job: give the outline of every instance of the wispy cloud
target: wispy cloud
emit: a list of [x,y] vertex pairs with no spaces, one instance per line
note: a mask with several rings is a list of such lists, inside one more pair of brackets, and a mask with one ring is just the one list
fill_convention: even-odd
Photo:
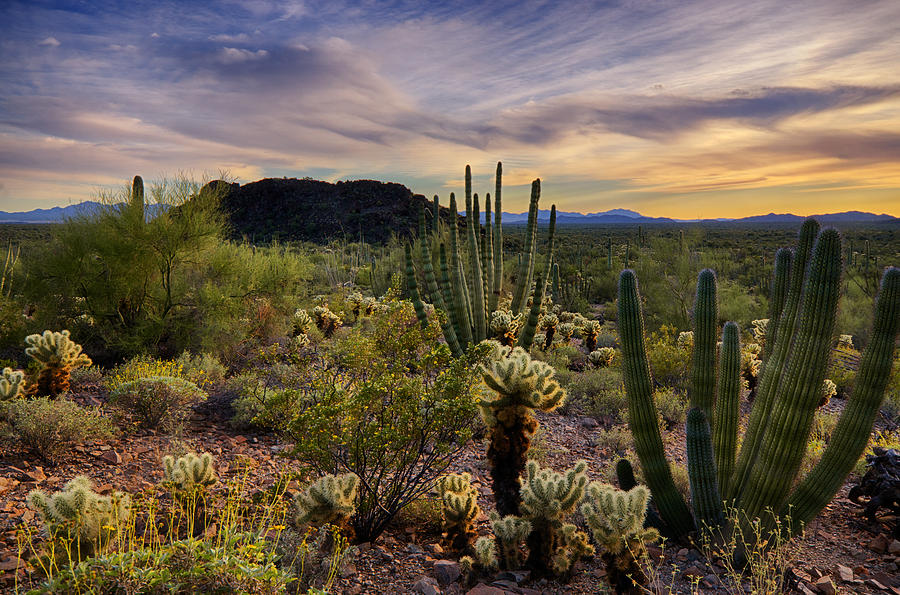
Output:
[[212,7],[204,3],[72,4],[13,0],[0,9],[9,34],[0,44],[0,209],[27,208],[89,197],[94,186],[164,171],[230,169],[246,177],[318,174],[398,180],[425,194],[445,193],[467,162],[473,163],[480,183],[486,183],[497,159],[507,163],[510,209],[524,206],[530,177],[541,176],[561,208],[591,210],[615,206],[639,206],[652,215],[720,215],[728,192],[755,193],[751,211],[824,200],[884,203],[884,192],[900,192],[900,50],[895,43],[900,4],[887,0],[859,4],[851,1],[624,0],[609,2],[426,3],[400,0],[378,3],[271,0],[235,1]]

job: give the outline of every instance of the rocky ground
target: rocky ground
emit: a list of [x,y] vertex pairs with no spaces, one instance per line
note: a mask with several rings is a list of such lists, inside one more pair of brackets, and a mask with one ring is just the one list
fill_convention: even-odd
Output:
[[[143,431],[117,440],[86,444],[75,449],[63,464],[50,469],[12,449],[0,455],[0,592],[14,592],[17,574],[20,585],[35,570],[21,560],[16,534],[23,522],[38,530],[40,521],[24,502],[28,491],[37,488],[52,492],[80,473],[92,478],[102,493],[117,490],[162,494],[157,484],[162,479],[161,457],[179,447],[211,452],[215,456],[220,477],[224,479],[247,473],[247,495],[267,489],[287,472],[302,472],[298,463],[277,455],[286,447],[274,436],[237,433],[224,423],[198,414],[180,439]],[[473,595],[501,595],[511,593],[606,593],[605,572],[599,559],[581,562],[570,584],[531,580],[527,572],[498,574],[473,584],[462,585],[456,561],[445,551],[433,524],[406,520],[374,542],[360,544],[358,556],[347,565],[333,590],[338,593],[467,593]],[[858,514],[859,508],[846,499],[847,485],[801,540],[802,547],[789,580],[793,591],[803,593],[900,593],[900,541],[892,539],[885,524],[872,525]],[[605,479],[616,454],[598,449],[596,439],[602,427],[596,420],[578,415],[541,414],[543,457],[558,470],[584,458],[589,463],[592,479]],[[700,592],[739,592],[723,582],[724,570],[691,546],[679,544],[652,551],[663,556],[659,568],[664,581],[656,592],[690,593],[692,581]],[[452,467],[472,473],[484,510],[492,507],[483,443],[473,441]],[[683,458],[683,437],[674,432],[666,440],[673,459]],[[478,532],[489,534],[486,516],[481,518]],[[287,491],[295,491],[300,487],[293,481]]]

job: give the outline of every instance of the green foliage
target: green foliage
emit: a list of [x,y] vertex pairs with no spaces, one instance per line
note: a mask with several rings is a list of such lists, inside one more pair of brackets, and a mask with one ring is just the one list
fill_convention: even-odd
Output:
[[8,367],[3,369],[0,375],[0,401],[11,400],[23,396],[24,392],[24,371],[15,371]]
[[99,417],[96,411],[88,410],[71,401],[63,398],[53,400],[44,397],[33,399],[16,399],[4,404],[3,411],[6,418],[6,428],[0,428],[10,444],[26,448],[29,452],[49,464],[55,464],[61,461],[64,456],[72,454],[72,448],[89,440],[103,439],[112,435],[113,426],[107,419]]
[[672,388],[662,388],[654,391],[654,399],[658,410],[668,429],[685,422],[687,410],[687,404],[684,397]]
[[179,378],[164,376],[152,376],[122,383],[110,393],[109,403],[135,416],[141,427],[152,429],[160,428],[166,431],[174,432],[180,429],[184,423],[191,407],[205,400],[207,395],[192,382]]
[[71,370],[84,366],[89,366],[93,363],[90,358],[82,352],[82,347],[71,340],[69,331],[55,332],[47,330],[40,334],[28,335],[25,340],[26,346],[25,353],[41,365],[37,380],[32,386],[32,393],[54,397],[68,390]]
[[647,343],[647,355],[654,379],[660,386],[677,387],[683,386],[686,381],[692,352],[693,341],[682,340],[679,345],[674,327],[663,325],[658,331],[651,333]]
[[605,565],[609,582],[615,587],[626,590],[634,584],[645,585],[648,581],[639,564],[645,553],[645,544],[655,542],[660,536],[655,528],[643,528],[650,494],[645,486],[636,486],[627,491],[618,490],[612,486],[593,481],[587,488],[587,494],[581,507],[581,511],[595,541],[603,550],[601,556]]
[[346,473],[338,476],[332,475],[326,475],[318,479],[303,492],[295,494],[294,501],[297,511],[295,522],[301,527],[310,524],[320,526],[326,523],[340,527],[346,527],[349,519],[354,513],[356,509],[357,492],[359,485],[359,477],[353,473]]
[[163,457],[164,483],[180,494],[187,494],[203,490],[213,485],[218,481],[213,464],[212,454],[206,452],[199,456],[194,453],[189,453],[177,459],[171,456]]
[[65,484],[64,489],[50,496],[40,490],[32,490],[27,497],[29,506],[40,514],[51,540],[62,544],[69,558],[77,561],[100,552],[116,538],[123,524],[129,519],[131,502],[129,496],[115,491],[109,496],[101,496],[93,491],[93,484],[86,476],[79,476]]
[[189,595],[195,593],[253,593],[274,595],[285,592],[293,581],[292,577],[276,565],[277,556],[264,536],[251,533],[237,533],[220,540],[203,540],[189,539],[165,543],[156,548],[127,549],[89,558],[62,570],[39,593],[140,593],[150,595]]
[[469,439],[476,413],[474,395],[479,383],[476,365],[484,358],[485,348],[475,348],[461,358],[454,358],[446,345],[437,340],[442,330],[434,318],[423,329],[410,303],[393,301],[373,317],[367,329],[355,327],[335,339],[329,348],[305,357],[294,389],[284,391],[294,405],[281,409],[287,417],[280,427],[296,446],[292,454],[324,473],[353,472],[360,476],[360,494],[352,523],[359,540],[375,539],[401,509],[427,491]]
[[618,370],[609,368],[589,369],[577,375],[573,379],[566,387],[567,394],[566,407],[575,406],[587,413],[599,419],[609,419],[614,422],[624,421],[623,411],[626,411],[627,401],[621,374]]
[[481,511],[477,502],[477,492],[471,484],[471,476],[468,472],[461,474],[449,474],[442,477],[438,480],[437,484],[441,502],[441,510],[448,542],[455,551],[466,551],[471,548],[477,535],[474,529],[474,522]]

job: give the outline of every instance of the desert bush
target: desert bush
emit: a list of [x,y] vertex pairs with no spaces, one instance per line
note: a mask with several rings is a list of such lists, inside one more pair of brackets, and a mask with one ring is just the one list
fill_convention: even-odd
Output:
[[97,411],[86,409],[67,399],[52,400],[45,397],[41,397],[31,400],[17,399],[4,405],[3,410],[6,421],[6,428],[2,431],[11,444],[24,447],[32,454],[51,465],[58,463],[64,455],[71,454],[72,448],[89,440],[105,439],[113,434],[113,426],[107,419],[100,417]]
[[623,421],[627,402],[621,375],[618,370],[609,368],[589,369],[578,375],[565,386],[569,396],[565,408],[568,409],[576,407],[599,419],[609,419],[614,422]]
[[691,359],[691,350],[686,346],[679,346],[677,342],[676,329],[663,324],[658,331],[652,333],[647,341],[647,355],[654,380],[659,386],[680,387],[685,383]]
[[627,427],[623,425],[616,425],[610,428],[598,430],[594,438],[594,443],[598,448],[607,452],[615,453],[619,456],[623,456],[629,450],[633,449],[633,438]]
[[463,358],[454,359],[446,345],[437,340],[442,330],[435,319],[422,328],[409,302],[387,302],[386,309],[373,317],[371,332],[354,329],[337,336],[331,348],[311,358],[303,370],[307,382],[290,392],[295,406],[284,432],[296,445],[292,455],[324,473],[352,472],[361,478],[356,511],[351,522],[359,540],[371,540],[378,536],[402,508],[429,490],[434,482],[471,436],[475,418],[474,393],[480,382],[474,367],[484,356],[484,349],[476,348]]
[[227,374],[227,368],[216,356],[210,353],[195,354],[185,351],[174,361],[182,368],[184,378],[191,381],[204,391],[223,385]]
[[124,410],[135,417],[141,427],[152,429],[160,428],[169,432],[179,430],[188,416],[190,408],[206,399],[206,394],[191,382],[184,379],[164,376],[152,376],[123,383],[110,393],[109,403]]
[[671,429],[673,427],[684,423],[686,419],[687,409],[687,404],[685,399],[681,394],[670,388],[664,388],[654,392],[654,398],[657,408],[663,419],[667,428]]

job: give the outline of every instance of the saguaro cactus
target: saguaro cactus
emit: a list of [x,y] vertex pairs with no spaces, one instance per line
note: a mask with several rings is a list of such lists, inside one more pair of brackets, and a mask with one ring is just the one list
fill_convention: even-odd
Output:
[[[724,330],[714,428],[718,473],[712,470],[712,455],[705,446],[702,414],[692,411],[688,420],[689,471],[698,519],[714,525],[719,517],[714,489],[731,501],[748,519],[766,517],[766,528],[776,526],[768,511],[791,516],[790,532],[797,532],[829,502],[863,451],[887,384],[900,323],[900,269],[890,268],[884,274],[876,308],[873,337],[864,354],[856,385],[821,462],[792,492],[809,437],[814,413],[820,402],[825,371],[832,348],[835,315],[840,288],[841,244],[838,232],[829,228],[820,232],[816,221],[808,220],[801,229],[799,244],[794,252],[778,251],[773,280],[773,307],[765,338],[766,358],[763,363],[758,392],[736,462],[734,453],[738,417],[736,363],[739,351],[737,327],[729,323]],[[619,321],[623,352],[623,370],[629,402],[629,421],[646,478],[664,520],[678,533],[691,528],[682,499],[674,495],[655,421],[652,405],[636,281],[632,271],[623,271],[619,285]],[[706,361],[707,374],[694,375],[703,383],[713,367]],[[698,294],[705,289],[698,282]]]

